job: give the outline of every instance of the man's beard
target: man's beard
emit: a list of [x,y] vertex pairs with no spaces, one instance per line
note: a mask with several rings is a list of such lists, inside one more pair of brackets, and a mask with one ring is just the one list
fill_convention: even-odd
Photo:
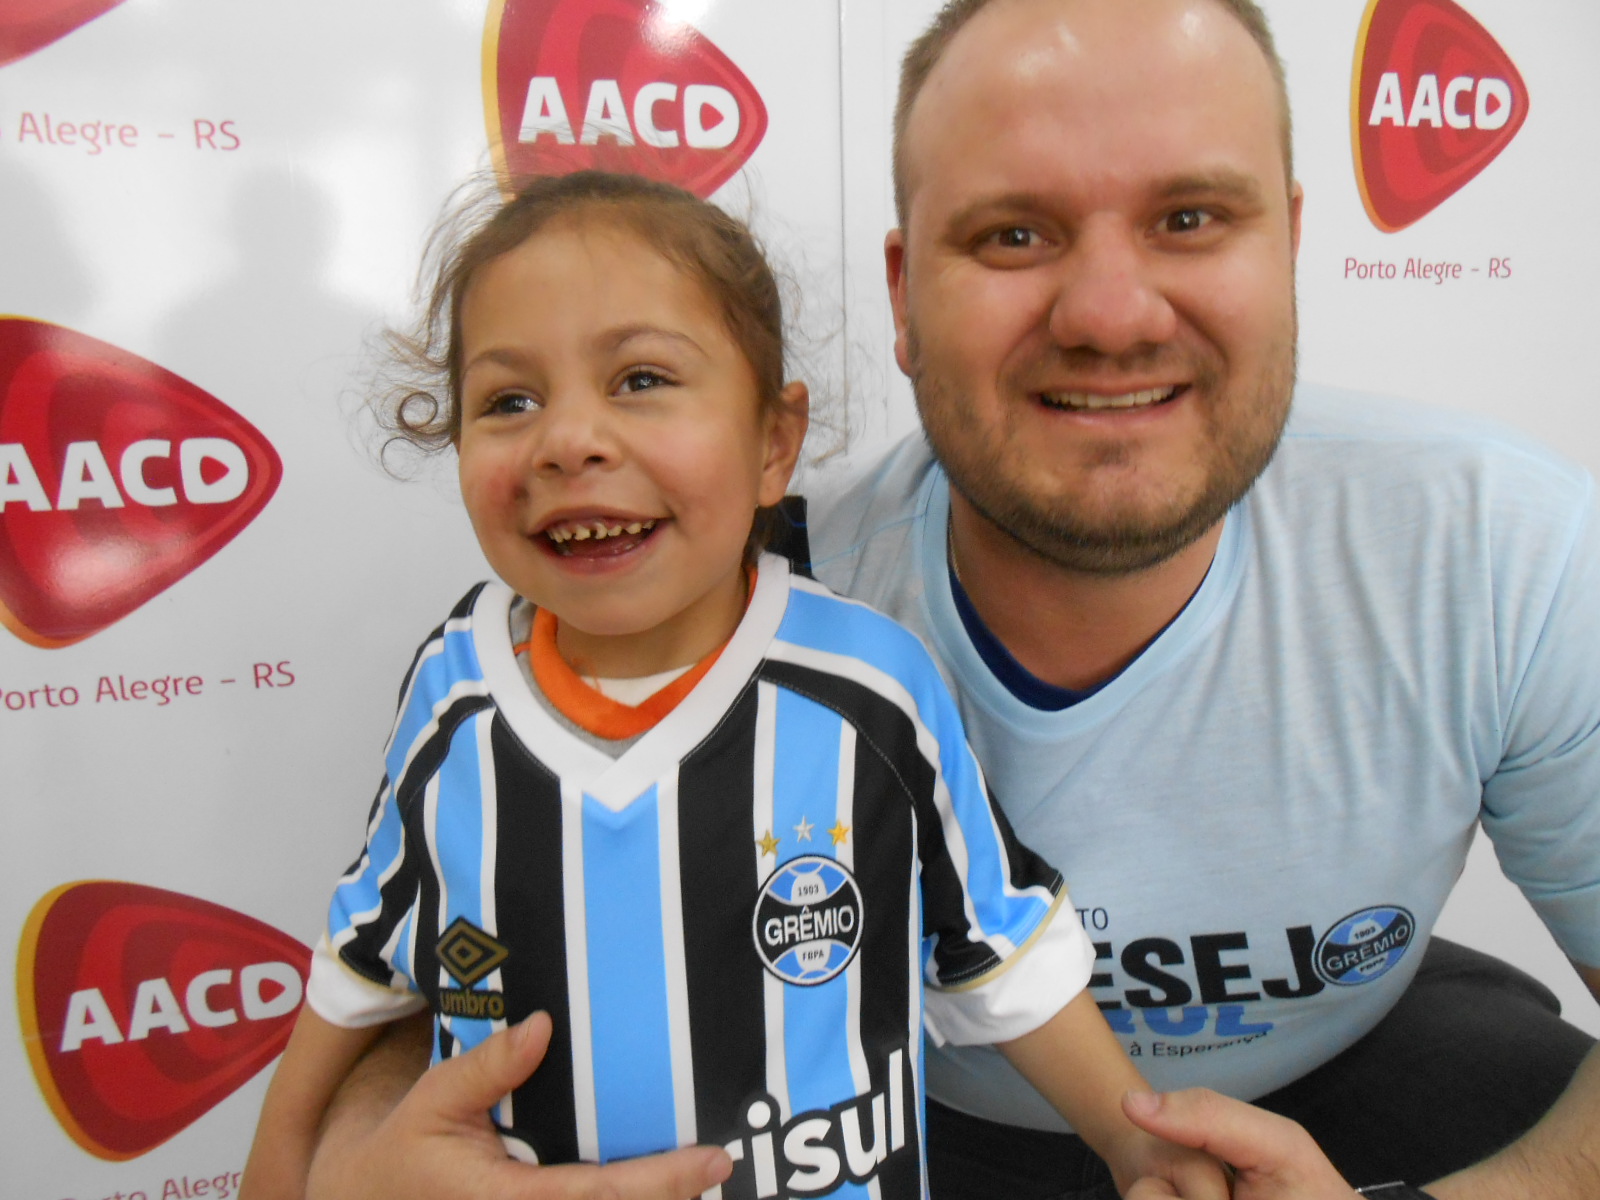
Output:
[[[1170,559],[1214,527],[1247,492],[1274,456],[1287,418],[1296,375],[1295,324],[1291,318],[1289,338],[1274,351],[1252,395],[1227,430],[1221,427],[1215,409],[1205,415],[1209,461],[1203,487],[1192,497],[1155,510],[1094,518],[1068,497],[1031,494],[1016,482],[1003,439],[970,436],[975,430],[951,415],[961,411],[961,398],[949,396],[924,368],[914,331],[908,341],[913,386],[927,437],[952,486],[991,526],[1050,563],[1075,573],[1110,576],[1140,572]],[[1205,367],[1193,372],[1191,390],[1202,396],[1217,396],[1218,371]],[[1137,452],[1108,444],[1092,467],[1112,467]]]

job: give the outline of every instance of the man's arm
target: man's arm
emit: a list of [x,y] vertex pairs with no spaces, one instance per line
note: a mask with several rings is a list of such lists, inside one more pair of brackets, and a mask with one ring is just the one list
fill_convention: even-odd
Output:
[[541,1013],[416,1077],[426,1063],[426,1043],[418,1046],[417,1023],[404,1023],[410,1034],[391,1032],[357,1064],[331,1106],[306,1187],[306,1200],[689,1200],[728,1178],[733,1163],[720,1147],[693,1146],[654,1156],[599,1166],[581,1164],[536,1168],[508,1158],[488,1118],[488,1109],[530,1076],[544,1056],[551,1030],[549,1017]]
[[[1491,1200],[1506,1196],[1538,1196],[1545,1200],[1582,1200],[1600,1195],[1600,1046],[1591,1051],[1558,1101],[1535,1127],[1511,1145],[1482,1162],[1425,1187],[1440,1200]],[[1600,1000],[1600,968],[1576,966],[1591,992]]]

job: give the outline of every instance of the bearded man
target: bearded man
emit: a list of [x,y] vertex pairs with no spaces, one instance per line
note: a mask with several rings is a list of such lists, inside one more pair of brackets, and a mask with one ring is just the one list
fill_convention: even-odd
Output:
[[[821,489],[811,511],[812,558],[818,578],[895,616],[923,635],[954,685],[973,744],[1018,834],[1061,868],[1100,953],[1095,995],[1129,1051],[1158,1090],[1207,1086],[1296,1118],[1355,1185],[1406,1179],[1442,1197],[1594,1194],[1600,1137],[1600,1063],[1541,987],[1505,966],[1428,938],[1479,825],[1592,989],[1600,991],[1600,633],[1591,611],[1600,580],[1600,525],[1588,476],[1507,432],[1444,414],[1295,386],[1294,259],[1301,223],[1284,81],[1264,17],[1250,0],[954,0],[906,56],[897,111],[894,167],[899,224],[885,242],[899,366],[912,378],[927,442],[911,438],[854,482]],[[935,1198],[1111,1196],[1103,1168],[998,1056],[981,1048],[928,1049],[930,1179]],[[1480,1164],[1538,1122],[1577,1073],[1547,1129]]]

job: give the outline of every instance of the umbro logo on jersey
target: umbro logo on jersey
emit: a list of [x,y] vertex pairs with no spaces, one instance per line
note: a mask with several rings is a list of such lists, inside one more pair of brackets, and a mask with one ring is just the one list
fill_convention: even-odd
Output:
[[443,969],[462,987],[458,989],[441,989],[439,996],[440,1015],[473,1019],[504,1020],[506,1013],[505,999],[501,991],[473,990],[473,986],[496,970],[509,956],[509,949],[464,918],[458,917],[446,930],[437,943],[436,950]]
[[65,1131],[88,1153],[117,1162],[146,1153],[189,1126],[270,1063],[285,1045],[302,1000],[310,953],[301,943],[251,917],[195,897],[130,882],[92,881],[63,885],[37,902],[23,930],[18,957],[17,998],[23,1038],[39,1089]]
[[120,4],[123,0],[10,0],[0,8],[0,65],[22,58],[50,44]]
[[509,956],[508,949],[464,918],[458,917],[446,930],[437,944],[437,953],[446,972],[464,988],[469,988],[501,965]]
[[891,1051],[881,1090],[853,1097],[829,1109],[806,1111],[779,1125],[780,1108],[770,1095],[758,1094],[741,1105],[742,1129],[725,1147],[734,1161],[734,1172],[720,1190],[724,1200],[765,1200],[819,1196],[833,1191],[846,1182],[864,1183],[876,1176],[890,1156],[906,1148],[915,1131],[915,1087],[903,1048]]
[[1352,139],[1358,184],[1369,217],[1380,230],[1393,233],[1421,219],[1476,177],[1514,138],[1528,115],[1528,93],[1519,72],[1500,45],[1472,16],[1450,0],[1370,0],[1358,35],[1352,91]]
[[33,646],[63,647],[93,635],[158,595],[211,558],[260,514],[281,481],[281,461],[264,437],[237,413],[191,383],[126,351],[63,327],[22,317],[0,317],[0,623]]
[[484,51],[485,97],[491,148],[501,179],[595,168],[642,174],[708,197],[746,163],[764,136],[768,117],[760,95],[739,68],[705,37],[653,0],[497,0],[489,5]]
[[836,859],[808,854],[788,861],[771,874],[760,891],[753,918],[753,937],[766,969],[785,983],[812,987],[827,982],[846,968],[859,947],[863,922],[862,895],[852,875]]
[[442,1016],[496,1021],[505,1019],[506,1007],[503,993],[496,991],[457,989],[446,988],[439,991],[439,1011]]
[[1368,983],[1381,977],[1397,965],[1410,945],[1416,929],[1414,916],[1404,908],[1392,905],[1382,905],[1361,910],[1342,919],[1319,940],[1314,953],[1316,972],[1330,984],[1346,986]]

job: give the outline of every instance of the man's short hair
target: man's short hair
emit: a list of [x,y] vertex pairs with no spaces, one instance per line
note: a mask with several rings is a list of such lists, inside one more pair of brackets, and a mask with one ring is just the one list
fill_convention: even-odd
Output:
[[[907,224],[909,193],[904,155],[910,113],[927,80],[955,36],[972,18],[997,0],[948,0],[925,31],[909,46],[902,60],[893,131],[892,170],[897,221],[902,229]],[[1285,73],[1265,14],[1254,0],[1212,0],[1236,19],[1261,49],[1273,77],[1281,116],[1282,148],[1287,188],[1293,185],[1291,117]]]

